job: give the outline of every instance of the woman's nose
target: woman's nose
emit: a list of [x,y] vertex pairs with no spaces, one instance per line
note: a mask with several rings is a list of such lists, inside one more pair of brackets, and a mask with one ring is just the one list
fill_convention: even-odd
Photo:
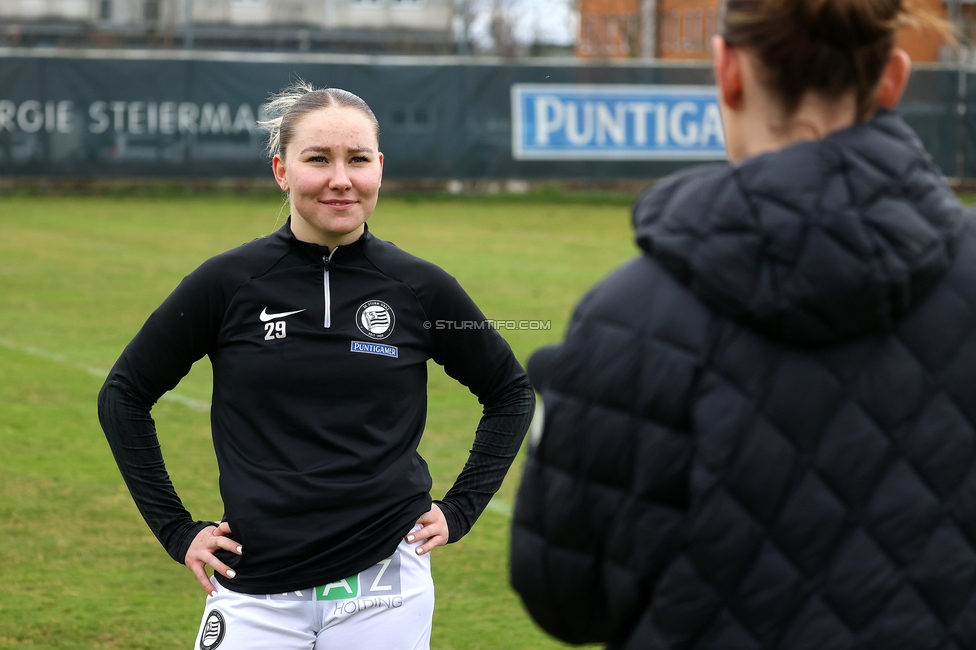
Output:
[[330,187],[338,189],[343,188],[348,189],[351,185],[347,172],[343,163],[340,162],[335,165],[333,174],[330,180]]

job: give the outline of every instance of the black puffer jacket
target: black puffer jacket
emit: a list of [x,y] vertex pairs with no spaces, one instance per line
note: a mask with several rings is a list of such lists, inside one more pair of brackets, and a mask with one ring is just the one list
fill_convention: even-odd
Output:
[[912,132],[894,113],[883,112],[870,122],[743,163],[698,168],[657,184],[640,198],[633,213],[641,255],[612,274],[580,302],[563,345],[538,352],[529,364],[530,376],[545,400],[545,431],[531,454],[518,496],[513,533],[511,578],[529,611],[545,630],[571,643],[606,641],[619,648],[959,650],[976,648],[976,221],[943,182]]

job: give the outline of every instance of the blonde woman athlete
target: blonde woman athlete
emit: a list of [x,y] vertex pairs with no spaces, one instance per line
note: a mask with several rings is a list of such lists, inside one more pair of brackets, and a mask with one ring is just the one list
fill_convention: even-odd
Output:
[[[200,649],[428,648],[434,599],[428,552],[465,535],[500,485],[522,441],[535,404],[526,376],[510,348],[454,279],[438,267],[375,237],[365,225],[377,202],[383,167],[377,120],[365,102],[349,92],[298,85],[278,96],[270,107],[281,116],[270,124],[274,177],[290,198],[291,216],[281,230],[210,259],[190,274],[151,316],[117,361],[99,396],[99,417],[123,476],[142,515],[170,555],[190,568],[209,594],[195,646]],[[149,409],[205,355],[213,365],[212,431],[225,513],[219,522],[195,521],[179,501],[163,462]],[[467,463],[445,498],[432,502],[430,474],[417,449],[425,424],[427,360],[432,358],[479,399],[485,408]]]

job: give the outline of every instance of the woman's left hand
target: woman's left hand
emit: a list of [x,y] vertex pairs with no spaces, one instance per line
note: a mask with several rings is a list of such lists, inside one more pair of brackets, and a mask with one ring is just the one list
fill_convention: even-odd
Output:
[[417,523],[423,525],[421,529],[409,533],[405,538],[408,543],[412,543],[422,540],[428,540],[423,544],[415,549],[418,555],[426,554],[436,547],[447,544],[449,537],[448,525],[442,512],[436,504],[432,504],[431,510],[420,517]]

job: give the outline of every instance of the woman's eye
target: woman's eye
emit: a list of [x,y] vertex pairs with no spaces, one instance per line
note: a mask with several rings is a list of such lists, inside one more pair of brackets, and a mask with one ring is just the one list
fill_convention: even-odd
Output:
[[310,162],[314,162],[318,163],[325,162],[325,159],[326,160],[324,156],[314,156],[309,159]]
[[359,163],[367,163],[369,162],[369,158],[365,156],[356,156],[352,158],[352,162]]

